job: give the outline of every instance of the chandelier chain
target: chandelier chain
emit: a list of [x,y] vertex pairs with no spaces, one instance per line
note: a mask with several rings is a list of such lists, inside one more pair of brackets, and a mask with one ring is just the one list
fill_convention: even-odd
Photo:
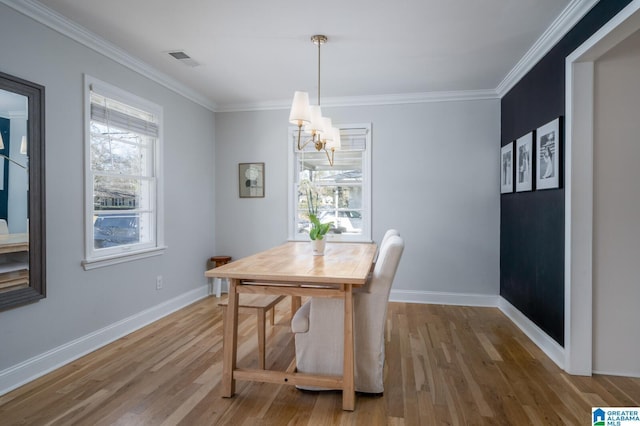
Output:
[[327,42],[328,40],[327,36],[319,34],[311,36],[311,41],[318,46],[318,73],[317,96],[317,105],[320,106],[321,80],[321,45]]
[[317,43],[318,49],[318,79],[317,88],[318,92],[317,99],[317,105],[320,106],[320,95],[321,91],[320,87],[321,83],[321,44],[323,44],[319,42]]

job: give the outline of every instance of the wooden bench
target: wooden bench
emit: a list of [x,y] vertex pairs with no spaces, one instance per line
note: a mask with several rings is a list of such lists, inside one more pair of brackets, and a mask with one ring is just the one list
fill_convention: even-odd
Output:
[[[258,343],[260,368],[265,370],[265,331],[266,313],[271,309],[271,324],[273,327],[275,315],[275,305],[286,297],[282,295],[240,294],[238,305],[239,312],[246,312],[250,310],[256,310],[257,318]],[[228,305],[228,298],[218,302],[218,305],[223,307],[223,318],[226,318],[226,308]]]

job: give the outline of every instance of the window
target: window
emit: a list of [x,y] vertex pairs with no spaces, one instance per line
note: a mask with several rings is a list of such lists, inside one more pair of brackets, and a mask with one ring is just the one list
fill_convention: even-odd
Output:
[[371,241],[371,128],[370,124],[340,126],[341,148],[335,152],[335,165],[330,166],[325,152],[316,150],[311,142],[302,151],[298,151],[296,142],[299,129],[293,127],[289,133],[290,161],[290,184],[289,198],[290,202],[289,227],[290,240],[309,240],[308,198],[305,189],[310,184],[318,195],[318,217],[322,223],[331,223],[331,228],[326,237],[328,241]]
[[85,111],[86,132],[85,163],[85,207],[86,235],[84,268],[88,269],[161,253],[163,248],[160,204],[161,186],[159,167],[162,113],[162,108],[112,86],[86,76],[86,93],[87,107]]

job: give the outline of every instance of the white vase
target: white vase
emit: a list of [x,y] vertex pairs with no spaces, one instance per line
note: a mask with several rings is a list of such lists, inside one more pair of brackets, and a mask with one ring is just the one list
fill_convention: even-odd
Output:
[[325,242],[327,242],[323,239],[317,239],[315,240],[311,240],[312,251],[314,256],[323,256],[325,251]]

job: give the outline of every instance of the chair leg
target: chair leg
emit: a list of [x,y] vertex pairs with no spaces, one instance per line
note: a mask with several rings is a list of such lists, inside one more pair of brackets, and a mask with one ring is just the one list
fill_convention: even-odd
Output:
[[222,281],[220,278],[214,278],[214,284],[216,297],[219,298],[221,297],[221,293]]
[[257,315],[258,341],[259,357],[259,361],[260,369],[265,369],[265,333],[266,313],[264,309],[257,309]]
[[292,317],[292,320],[294,315],[301,306],[301,297],[299,296],[291,296],[291,319]]

